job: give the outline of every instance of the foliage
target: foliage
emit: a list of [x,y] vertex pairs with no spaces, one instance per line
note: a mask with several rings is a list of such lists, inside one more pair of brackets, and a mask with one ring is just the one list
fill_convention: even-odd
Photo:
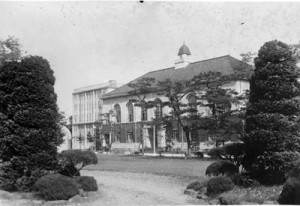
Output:
[[213,158],[217,159],[228,160],[235,164],[238,168],[240,166],[245,153],[244,143],[240,142],[233,142],[235,143],[230,143],[225,145],[222,147],[216,147],[209,150],[208,155],[209,155]]
[[256,180],[252,179],[246,175],[244,174],[236,174],[230,177],[233,182],[236,186],[245,187],[243,188],[258,186],[259,184]]
[[96,181],[94,177],[90,176],[77,176],[79,177],[74,177],[74,180],[79,184],[79,188],[84,190],[85,191],[97,191],[98,189],[97,181]]
[[300,108],[299,106],[300,84],[297,80],[299,77],[299,72],[296,65],[297,61],[292,50],[287,44],[276,40],[265,43],[258,52],[258,57],[255,58],[255,72],[250,81],[250,91],[249,104],[247,107],[247,114],[244,141],[246,150],[246,154],[242,164],[245,169],[250,172],[263,183],[270,184],[282,183],[286,180],[285,175],[293,166],[292,162],[298,157],[297,153],[300,149],[300,140],[298,136],[300,128],[299,121]]
[[295,160],[294,167],[289,171],[288,175],[288,178],[292,178],[297,179],[300,181],[300,160],[299,158],[296,162]]
[[[85,150],[87,151],[77,150],[65,150],[58,154],[59,163],[60,163],[62,169],[66,171],[66,168],[76,168],[76,166],[79,166],[78,171],[79,171],[84,167],[91,164],[97,164],[97,157],[95,153],[91,151]],[[73,170],[69,170],[69,175],[67,175],[72,177],[72,176],[77,174],[76,172],[75,174],[71,171]]]
[[47,60],[37,56],[30,56],[22,59],[20,62],[5,62],[0,69],[0,161],[10,161],[13,169],[16,169],[19,177],[25,176],[25,171],[33,171],[37,169],[44,170],[52,170],[56,167],[57,163],[56,155],[57,151],[57,146],[61,144],[63,135],[60,126],[60,117],[56,102],[57,98],[54,89],[55,78]]
[[15,184],[18,190],[18,191],[25,192],[31,192],[34,185],[37,181],[37,180],[46,175],[49,174],[49,171],[44,170],[40,170],[39,169],[32,171],[28,171],[25,175],[18,179],[17,178],[16,184]]
[[77,167],[71,164],[66,164],[68,165],[61,166],[61,167],[58,171],[58,173],[69,177],[78,176],[80,176],[80,172],[77,168]]
[[32,190],[36,193],[35,194],[46,200],[67,200],[76,195],[79,194],[79,187],[75,180],[71,178],[58,174],[50,174],[45,176],[44,176],[38,180],[35,184]]
[[225,153],[224,148],[222,147],[215,147],[211,149],[210,149],[207,154],[212,158],[215,159],[224,159]]
[[227,177],[212,177],[207,183],[207,194],[209,195],[213,195],[220,194],[220,193],[232,190],[234,187],[234,185],[232,181]]
[[231,176],[237,174],[239,171],[237,167],[232,163],[228,161],[220,160],[217,161],[211,164],[207,167],[206,172],[205,174],[209,176],[213,175],[214,176],[222,175],[222,176],[226,175],[227,176]]
[[18,39],[17,39],[14,37],[10,36],[5,40],[0,40],[0,66],[6,61],[16,61],[20,59],[22,55],[21,46],[19,43]]
[[298,179],[290,178],[284,185],[281,193],[279,196],[278,200],[279,204],[285,204],[292,205],[294,204],[299,205],[300,203],[300,182]]
[[16,167],[15,169],[11,162],[6,161],[8,162],[2,162],[0,165],[0,188],[1,190],[12,191],[16,191],[17,189],[16,184],[16,180],[21,177],[20,176],[19,172],[18,172]]
[[187,187],[186,189],[191,189],[196,191],[200,191],[205,187],[207,186],[207,181],[197,181],[190,183]]
[[282,186],[271,186],[273,187],[267,186],[253,186],[255,187],[250,187],[246,188],[236,187],[232,190],[227,192],[219,195],[225,199],[228,205],[245,205],[245,202],[253,204],[262,204],[266,201],[276,201],[280,192],[282,188]]
[[89,131],[87,134],[87,141],[90,142],[94,142],[95,140],[93,136],[92,138],[92,136]]

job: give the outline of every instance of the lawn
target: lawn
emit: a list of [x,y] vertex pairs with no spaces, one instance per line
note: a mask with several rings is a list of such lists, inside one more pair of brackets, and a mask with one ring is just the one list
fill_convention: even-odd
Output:
[[130,156],[108,155],[98,155],[98,165],[90,165],[85,168],[87,170],[98,170],[121,171],[128,172],[149,173],[175,176],[194,177],[205,176],[205,171],[207,167],[212,161],[207,160],[203,159],[188,159],[188,160],[181,158],[154,157],[144,156]]

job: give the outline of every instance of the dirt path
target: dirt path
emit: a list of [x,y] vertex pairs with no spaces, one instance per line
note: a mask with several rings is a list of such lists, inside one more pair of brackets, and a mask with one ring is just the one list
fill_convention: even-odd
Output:
[[91,205],[116,205],[114,206],[123,205],[183,205],[200,204],[195,199],[183,194],[184,190],[188,183],[183,179],[174,177],[140,173],[117,172],[103,171],[82,171],[81,175],[88,176],[94,176],[98,183],[100,195],[101,193],[101,197]]

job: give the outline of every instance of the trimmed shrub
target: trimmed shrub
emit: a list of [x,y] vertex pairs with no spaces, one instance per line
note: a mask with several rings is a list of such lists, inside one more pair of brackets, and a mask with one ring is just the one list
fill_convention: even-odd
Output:
[[[91,151],[88,150],[84,151],[77,149],[75,150],[66,150],[59,154],[58,155],[59,164],[61,168],[58,173],[60,173],[67,176],[72,177],[78,173],[77,170],[80,171],[82,168],[88,165],[93,164],[97,164],[97,157],[95,153]],[[75,167],[79,165],[78,169]],[[78,177],[80,174],[79,172]]]
[[204,181],[196,181],[189,184],[186,189],[191,189],[196,191],[200,191],[205,187],[207,186],[207,180],[202,180]]
[[286,204],[290,205],[295,204],[299,205],[300,203],[300,181],[294,178],[290,178],[284,185],[281,193],[279,196],[278,200],[279,204]]
[[224,151],[223,147],[216,147],[211,149],[210,149],[207,154],[210,156],[212,157],[210,158],[217,159],[223,159],[225,154]]
[[250,178],[245,175],[240,174],[236,174],[230,177],[230,178],[236,186],[238,186],[246,188],[251,187],[257,186],[260,184],[255,180]]
[[213,195],[220,194],[220,193],[232,190],[234,187],[234,183],[227,177],[212,177],[207,183],[207,194],[209,195]]
[[17,190],[23,192],[31,192],[34,185],[37,181],[39,179],[43,176],[49,174],[49,171],[43,170],[36,170],[31,172],[29,171],[28,170],[27,174],[18,179],[17,178],[16,184]]
[[78,176],[80,176],[80,172],[74,165],[68,164],[70,165],[66,165],[59,170],[58,173],[69,177]]
[[211,175],[215,176],[222,175],[231,176],[238,173],[239,171],[237,167],[232,163],[228,161],[221,160],[216,162],[215,162],[209,165],[206,170],[206,175],[211,176]]
[[298,180],[299,182],[300,180],[300,159],[298,159],[294,164],[294,166],[292,170],[290,170],[289,174],[288,172],[288,177],[290,178],[294,178]]
[[60,174],[50,174],[45,176],[44,176],[37,181],[33,186],[33,190],[35,194],[46,200],[67,200],[76,195],[79,194],[79,185],[73,179]]
[[98,189],[97,181],[96,181],[94,177],[90,176],[80,176],[72,178],[79,184],[79,188],[84,190],[85,191],[97,191]]

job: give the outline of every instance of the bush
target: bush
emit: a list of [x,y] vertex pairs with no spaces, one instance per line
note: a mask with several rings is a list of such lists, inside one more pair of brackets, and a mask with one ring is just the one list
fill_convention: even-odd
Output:
[[186,189],[191,189],[197,191],[201,191],[202,189],[203,188],[207,186],[207,182],[206,180],[204,181],[196,181],[189,184]]
[[221,160],[216,162],[215,162],[209,165],[206,170],[206,175],[211,176],[211,175],[215,176],[222,175],[231,176],[238,173],[239,171],[237,167],[232,163],[228,161]]
[[76,195],[79,194],[79,187],[76,181],[71,178],[58,174],[51,174],[44,176],[37,181],[34,185],[33,190],[35,194],[46,200],[67,200]]
[[97,191],[98,189],[97,182],[94,177],[90,176],[77,176],[79,177],[74,177],[74,180],[79,184],[79,188],[84,190],[85,191]]
[[38,180],[39,179],[44,176],[48,174],[49,172],[50,171],[42,170],[37,169],[37,170],[31,172],[29,171],[28,170],[27,174],[18,179],[17,178],[16,184],[17,190],[23,192],[31,192],[34,185]]
[[210,158],[217,159],[223,159],[225,154],[224,151],[223,147],[216,147],[211,149],[210,149],[207,154],[210,156],[212,157]]
[[69,177],[78,176],[80,176],[80,171],[73,165],[69,164],[67,165],[66,165],[59,170],[58,173]]
[[227,177],[213,177],[215,178],[211,178],[207,183],[207,194],[209,195],[213,195],[220,194],[220,193],[232,190],[234,187],[234,185],[232,181]]
[[[59,163],[61,168],[59,171],[59,173],[72,177],[75,175],[77,175],[77,171],[76,170],[80,171],[82,168],[88,165],[93,164],[97,164],[97,157],[95,153],[91,151],[84,151],[76,149],[77,150],[66,150],[61,152],[63,153],[58,154]],[[78,169],[75,167],[79,165]]]
[[240,174],[236,174],[230,177],[233,182],[236,186],[245,187],[243,188],[258,186],[259,184],[256,180],[252,179],[245,175]]
[[300,181],[294,178],[290,178],[284,185],[281,193],[279,196],[278,200],[279,204],[288,204],[290,205],[295,204],[299,205],[300,203]]

